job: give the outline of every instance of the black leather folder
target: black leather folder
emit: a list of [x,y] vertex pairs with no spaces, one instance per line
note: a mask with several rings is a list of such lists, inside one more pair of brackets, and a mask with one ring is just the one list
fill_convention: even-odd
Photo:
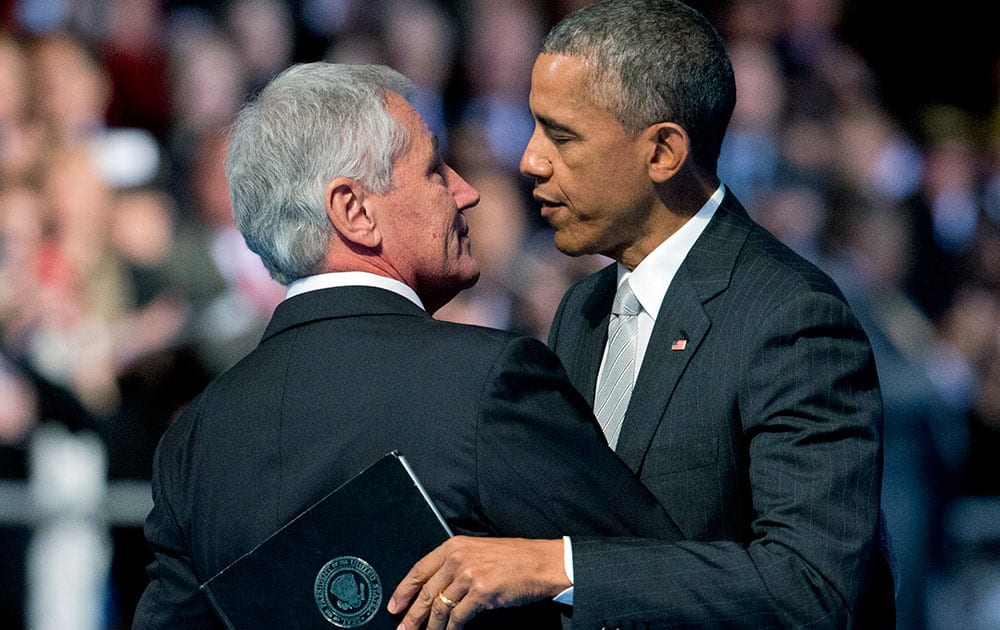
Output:
[[390,616],[386,608],[389,596],[414,563],[452,534],[400,452],[391,452],[304,511],[264,541],[200,586],[228,628],[302,629],[361,628],[368,630],[394,629],[402,618]]

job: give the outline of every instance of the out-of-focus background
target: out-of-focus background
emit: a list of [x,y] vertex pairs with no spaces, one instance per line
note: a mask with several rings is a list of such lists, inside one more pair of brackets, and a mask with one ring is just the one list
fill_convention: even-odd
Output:
[[[440,317],[518,330],[544,339],[553,310],[569,281],[606,263],[598,258],[567,258],[555,250],[516,165],[533,127],[527,103],[530,67],[547,27],[582,2],[570,0],[249,0],[225,3],[171,0],[8,0],[0,5],[0,625],[4,628],[127,628],[151,558],[139,528],[149,505],[150,460],[158,437],[180,408],[212,378],[252,348],[282,293],[232,226],[223,171],[227,128],[241,103],[291,62],[320,60],[386,63],[410,76],[420,88],[419,109],[439,135],[449,161],[482,193],[482,204],[468,216],[483,279],[439,313]],[[740,96],[720,165],[721,175],[758,221],[837,279],[867,327],[875,346],[886,408],[884,505],[898,565],[900,629],[1000,629],[1000,256],[1000,3],[964,0],[929,5],[903,0],[719,0],[692,2],[712,19],[729,43]]]

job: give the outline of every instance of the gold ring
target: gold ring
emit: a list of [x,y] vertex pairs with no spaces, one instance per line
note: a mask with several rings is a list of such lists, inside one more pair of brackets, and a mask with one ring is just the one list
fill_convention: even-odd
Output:
[[443,591],[438,594],[438,599],[443,603],[449,608],[454,609],[458,604],[458,602],[451,599],[444,595]]

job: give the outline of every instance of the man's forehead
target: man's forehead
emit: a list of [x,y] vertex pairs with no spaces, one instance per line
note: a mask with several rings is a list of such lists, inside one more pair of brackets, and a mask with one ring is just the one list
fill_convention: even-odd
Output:
[[395,91],[390,90],[386,90],[383,100],[386,108],[392,115],[398,119],[402,119],[404,115],[411,112],[416,113],[412,106],[405,98]]
[[439,141],[436,135],[432,134],[426,122],[416,109],[402,95],[387,89],[385,99],[386,109],[395,120],[407,130],[408,139],[403,153],[415,152],[414,155],[421,156],[432,156],[427,159],[434,159],[438,154]]
[[394,118],[405,126],[417,129],[428,130],[427,124],[417,110],[403,96],[388,89],[386,92],[385,101],[386,109]]
[[582,57],[557,54],[542,53],[537,58],[532,72],[529,104],[534,114],[549,118],[558,118],[568,115],[577,115],[582,111],[594,109],[604,110],[593,98],[593,90],[589,87],[592,70],[590,64]]
[[586,83],[592,78],[595,68],[592,62],[584,56],[559,53],[543,53],[537,55],[532,71],[532,81],[550,81],[572,83]]

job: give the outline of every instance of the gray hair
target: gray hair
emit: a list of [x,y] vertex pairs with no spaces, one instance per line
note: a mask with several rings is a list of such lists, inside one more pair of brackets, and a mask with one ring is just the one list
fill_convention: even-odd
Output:
[[259,255],[272,277],[284,284],[315,272],[325,257],[334,230],[326,214],[324,200],[326,185],[338,175],[355,179],[374,194],[383,194],[392,188],[393,162],[410,141],[405,129],[385,109],[386,92],[391,91],[411,100],[416,89],[406,77],[387,67],[370,65],[340,65],[319,62],[292,66],[271,81],[254,101],[243,107],[233,127],[226,163],[226,173],[235,220],[250,249]]
[[543,53],[581,57],[591,68],[588,89],[598,105],[608,109],[632,135],[657,122],[672,121],[684,128],[690,137],[692,160],[714,173],[723,138],[735,105],[736,91],[733,70],[722,39],[702,14],[677,0],[607,0],[578,10],[566,17],[550,31],[543,45]]

